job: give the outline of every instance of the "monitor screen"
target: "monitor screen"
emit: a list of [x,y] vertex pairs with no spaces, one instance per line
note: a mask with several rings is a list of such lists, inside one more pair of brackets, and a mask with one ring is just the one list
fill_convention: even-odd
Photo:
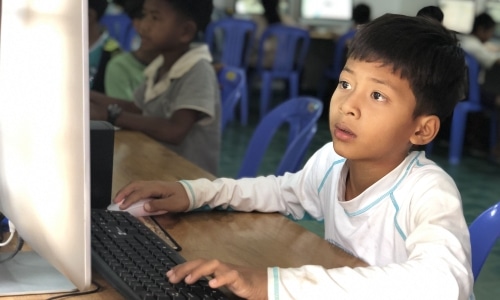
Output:
[[337,20],[348,21],[352,19],[353,4],[353,0],[301,0],[300,14],[300,18],[304,20]]
[[[69,288],[65,281],[56,279],[54,289],[45,284],[51,275],[43,271],[46,265],[80,290],[89,289],[91,282],[90,230],[90,200],[89,123],[88,100],[89,94],[87,0],[3,0],[0,37],[0,127],[0,211],[15,225],[18,234],[33,251],[21,252],[9,261],[0,264],[0,294],[17,294],[65,291]],[[17,275],[17,271],[24,272],[22,276]],[[37,282],[42,285],[38,291]],[[24,255],[33,252],[37,255]]]
[[476,8],[475,1],[457,0],[439,0],[439,6],[444,13],[443,25],[450,30],[452,30],[461,33],[467,34],[471,32],[475,17],[476,13]]
[[264,13],[264,9],[261,0],[237,0],[235,3],[235,12],[240,15],[261,15]]

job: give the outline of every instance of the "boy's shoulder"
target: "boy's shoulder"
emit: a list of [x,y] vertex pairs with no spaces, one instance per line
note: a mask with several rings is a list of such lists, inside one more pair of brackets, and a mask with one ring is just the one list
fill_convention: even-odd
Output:
[[106,52],[111,53],[111,56],[114,56],[122,52],[119,42],[114,39],[115,38],[109,37],[105,40],[103,47],[103,50]]
[[121,66],[126,68],[141,69],[141,73],[146,67],[146,65],[145,65],[134,57],[134,55],[130,52],[122,52],[113,56],[109,62],[109,66]]
[[453,194],[459,195],[458,189],[452,177],[440,166],[426,156],[424,151],[412,151],[407,157],[393,172],[395,176],[395,190],[399,186],[408,193],[414,195],[424,194],[436,190],[445,190]]

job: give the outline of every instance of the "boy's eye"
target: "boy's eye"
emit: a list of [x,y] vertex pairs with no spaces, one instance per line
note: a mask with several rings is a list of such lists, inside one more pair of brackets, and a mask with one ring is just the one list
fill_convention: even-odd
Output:
[[344,89],[348,89],[350,88],[350,84],[348,82],[344,81],[339,81],[339,84],[338,84],[340,88]]
[[381,93],[377,92],[373,92],[372,95],[373,99],[377,100],[378,101],[384,101],[385,99],[385,98]]

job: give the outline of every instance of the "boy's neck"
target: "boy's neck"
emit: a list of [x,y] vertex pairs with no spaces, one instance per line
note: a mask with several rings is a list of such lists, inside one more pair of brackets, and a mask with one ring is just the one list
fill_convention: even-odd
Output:
[[163,64],[158,71],[157,76],[158,79],[162,77],[163,75],[167,73],[177,60],[189,51],[190,47],[191,46],[187,45],[181,49],[160,53],[163,57]]
[[159,56],[159,53],[156,51],[145,50],[141,48],[138,49],[132,52],[132,55],[140,62],[144,65],[146,66],[150,64],[155,58]]
[[348,160],[347,159],[348,172],[346,180],[345,195],[345,201],[349,201],[358,196],[401,164],[405,157],[396,161],[380,163],[381,162],[374,163],[370,163]]

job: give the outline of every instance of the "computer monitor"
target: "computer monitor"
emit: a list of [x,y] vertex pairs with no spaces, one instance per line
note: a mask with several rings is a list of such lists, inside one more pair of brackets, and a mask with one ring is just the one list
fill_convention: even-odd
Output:
[[327,27],[342,23],[347,23],[352,20],[353,0],[301,0],[299,12],[299,17],[302,24],[314,26],[323,26]]
[[476,13],[476,6],[475,1],[459,0],[439,0],[439,6],[443,12],[444,15],[443,24],[447,29],[455,31],[461,33],[466,34],[471,33]]
[[264,8],[261,2],[261,0],[236,0],[235,3],[235,10],[236,14],[241,15],[262,15],[264,12]]
[[0,294],[25,294],[88,289],[91,284],[90,207],[89,121],[88,102],[89,93],[87,0],[3,0],[0,38],[0,210],[15,226],[19,235],[33,251],[21,252],[12,259],[0,264]]

